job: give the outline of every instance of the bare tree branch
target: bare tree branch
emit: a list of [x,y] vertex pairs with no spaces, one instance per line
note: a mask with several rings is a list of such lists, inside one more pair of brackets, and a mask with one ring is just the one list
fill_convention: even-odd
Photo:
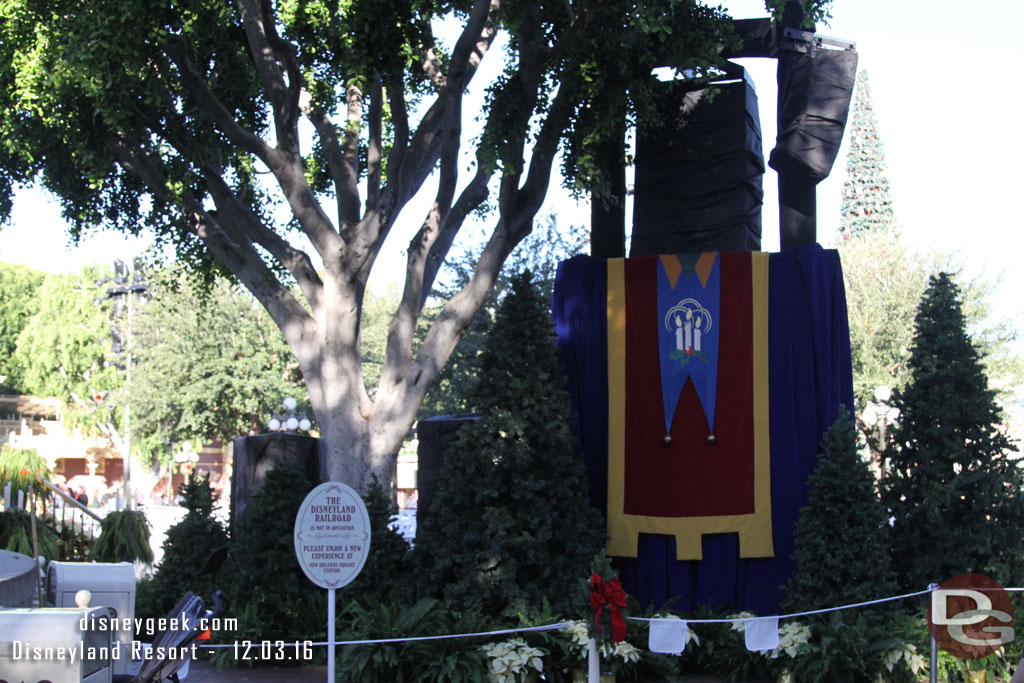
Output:
[[279,62],[283,63],[288,79],[288,87],[287,94],[282,96],[275,109],[275,118],[279,148],[286,149],[298,154],[299,150],[298,129],[299,103],[303,86],[303,80],[297,59],[297,50],[293,44],[281,38],[277,31],[273,7],[270,0],[262,0],[263,27],[266,31],[266,36]]
[[358,169],[346,159],[336,126],[323,109],[313,103],[308,91],[304,91],[300,101],[301,109],[316,131],[334,184],[339,219],[343,225],[347,222],[354,223],[359,220],[360,208],[360,199],[358,189]]
[[[437,163],[445,136],[458,136],[461,126],[461,100],[464,90],[475,71],[479,60],[472,62],[467,56],[475,49],[481,56],[493,42],[501,0],[477,0],[470,18],[457,43],[455,52],[463,55],[465,62],[458,78],[449,77],[446,86],[424,115],[407,149],[403,150],[401,163],[397,168],[389,164],[389,180],[374,211],[368,212],[355,231],[346,258],[346,267],[349,272],[358,273],[358,279],[364,283],[374,260],[396,219],[395,207],[401,206],[418,191]],[[451,106],[457,99],[457,106]]]
[[129,135],[116,132],[111,141],[118,162],[126,171],[141,179],[155,196],[180,205],[187,222],[187,229],[201,239],[215,256],[227,265],[268,311],[294,349],[303,349],[315,356],[319,354],[316,342],[316,327],[312,317],[269,270],[251,242],[243,234],[230,235],[230,224],[221,225],[209,214],[189,191],[185,190],[180,197],[176,197],[169,191],[167,178],[157,165]]
[[297,135],[295,127],[297,120],[298,92],[299,83],[287,83],[281,67],[281,56],[272,44],[270,35],[274,30],[272,16],[267,17],[262,0],[236,0],[254,64],[270,100],[273,109],[279,144],[284,149],[297,153]]
[[486,199],[489,193],[488,184],[493,173],[486,170],[483,164],[478,161],[476,175],[464,189],[442,223],[438,237],[431,247],[423,269],[420,306],[421,311],[432,289],[437,276],[468,214],[480,206]]
[[497,24],[501,9],[501,0],[476,0],[467,22],[457,41],[452,53],[450,72],[445,87],[461,92],[472,76],[497,33]]
[[208,87],[201,73],[197,70],[189,57],[184,39],[171,38],[167,44],[166,53],[177,68],[182,82],[189,93],[201,108],[211,117],[218,129],[224,133],[228,140],[243,150],[252,154],[266,163],[270,148],[262,139],[241,127],[234,117]]
[[245,234],[247,238],[263,247],[274,258],[286,268],[296,281],[310,305],[315,311],[322,307],[323,283],[308,255],[303,251],[295,248],[277,233],[265,226],[249,207],[245,205],[226,183],[216,169],[208,165],[203,167],[205,182],[220,212],[217,218],[219,224],[229,221]]
[[371,85],[370,96],[370,105],[368,113],[368,139],[367,162],[367,209],[372,210],[376,205],[379,197],[382,171],[381,167],[382,157],[383,113],[383,87],[380,75],[376,74]]

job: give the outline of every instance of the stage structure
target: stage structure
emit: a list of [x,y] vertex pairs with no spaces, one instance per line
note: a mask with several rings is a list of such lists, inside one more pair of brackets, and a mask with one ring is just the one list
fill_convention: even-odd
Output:
[[[757,98],[741,66],[730,62],[710,84],[694,84],[683,79],[662,84],[665,128],[637,131],[632,242],[630,255],[719,250],[760,250],[761,177],[764,172]],[[743,41],[741,49],[722,55],[727,58],[770,58],[778,60],[777,139],[767,164],[778,172],[780,244],[783,250],[816,242],[816,185],[829,175],[841,142],[851,102],[857,66],[857,54],[853,43],[823,36],[801,26],[804,18],[798,3],[789,2],[782,22],[774,26],[768,18],[735,20],[735,32]],[[603,159],[611,196],[591,202],[591,255],[601,258],[626,257],[625,222],[626,177],[622,161],[626,156],[624,124],[621,136],[598,155]],[[707,98],[708,86],[721,92],[715,99]]]
[[803,27],[800,6],[791,1],[779,26],[764,18],[735,22],[744,47],[727,58],[760,57],[778,59],[778,134],[767,164],[779,173],[780,254],[760,253],[763,162],[758,103],[754,89],[741,66],[731,63],[709,84],[677,80],[661,85],[664,127],[654,131],[637,130],[632,240],[626,259],[624,215],[625,182],[622,146],[606,149],[613,201],[592,201],[592,257],[577,257],[559,266],[553,311],[590,478],[592,503],[607,514],[609,548],[628,591],[645,604],[659,605],[676,596],[681,609],[728,606],[769,614],[778,609],[790,570],[795,523],[806,500],[806,480],[816,465],[819,440],[842,407],[853,408],[849,331],[839,254],[816,245],[815,186],[831,172],[845,127],[858,61],[852,44],[821,36]]

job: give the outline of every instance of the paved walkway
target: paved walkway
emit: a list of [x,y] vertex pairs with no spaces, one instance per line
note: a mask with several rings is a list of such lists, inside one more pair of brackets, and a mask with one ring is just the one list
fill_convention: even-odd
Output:
[[226,667],[218,671],[213,663],[202,661],[195,661],[190,664],[189,674],[181,683],[327,683],[327,666],[306,666],[299,668],[282,668],[270,667],[252,668]]

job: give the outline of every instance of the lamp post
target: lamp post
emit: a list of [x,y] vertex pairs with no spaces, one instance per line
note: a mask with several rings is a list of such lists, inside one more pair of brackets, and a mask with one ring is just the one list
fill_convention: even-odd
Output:
[[875,389],[874,396],[875,401],[868,402],[861,416],[862,420],[868,428],[874,427],[877,433],[877,446],[879,461],[879,476],[883,479],[886,475],[886,460],[884,455],[887,437],[887,429],[890,424],[895,424],[899,417],[900,413],[899,409],[889,403],[892,395],[891,388],[882,384]]
[[[106,291],[106,298],[111,299],[113,306],[113,318],[118,319],[125,316],[125,331],[115,324],[111,329],[112,351],[116,354],[124,353],[125,361],[124,368],[126,375],[124,410],[124,437],[119,439],[122,453],[125,505],[129,511],[133,506],[133,497],[131,487],[131,470],[130,459],[131,445],[130,424],[131,420],[130,399],[131,374],[133,365],[132,348],[133,331],[132,326],[133,310],[136,304],[141,303],[150,286],[146,283],[141,259],[135,257],[130,268],[121,258],[114,261],[114,272],[113,283]],[[111,424],[110,430],[111,436],[116,436],[116,432]],[[101,284],[110,280],[99,280],[96,284]]]
[[274,413],[268,421],[267,425],[270,431],[275,432],[292,432],[299,431],[308,432],[312,426],[311,422],[303,412],[296,417],[295,411],[297,407],[297,401],[291,397],[285,397],[282,402],[285,411],[281,413]]

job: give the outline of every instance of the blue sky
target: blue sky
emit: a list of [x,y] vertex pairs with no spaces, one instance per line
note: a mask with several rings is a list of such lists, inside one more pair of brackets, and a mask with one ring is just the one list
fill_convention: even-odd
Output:
[[[908,245],[914,250],[960,251],[972,269],[1005,274],[996,302],[1002,316],[1017,317],[1022,310],[1019,293],[1024,291],[1024,270],[1017,266],[1024,237],[1024,219],[1020,213],[1024,136],[1021,132],[1020,58],[1016,32],[1024,22],[1024,1],[997,0],[980,5],[946,0],[836,0],[829,26],[820,26],[818,31],[857,42],[861,68],[870,73],[874,103],[884,144],[897,217]],[[12,224],[0,231],[0,260],[19,262],[50,270],[73,270],[86,263],[130,257],[145,245],[109,232],[90,237],[80,247],[69,249],[56,203],[36,191],[25,190],[17,197]],[[837,224],[846,153],[845,142],[831,177],[818,186],[819,241],[830,246]],[[759,93],[766,154],[774,144],[775,68],[773,60],[745,60]],[[401,272],[403,248],[423,213],[414,206],[386,246],[377,273]],[[774,171],[765,177],[764,248],[775,251],[778,244]],[[563,193],[553,191],[543,211],[554,209],[564,222],[587,223],[589,210],[568,200]],[[735,18],[764,15],[761,0],[733,0],[725,4]]]

